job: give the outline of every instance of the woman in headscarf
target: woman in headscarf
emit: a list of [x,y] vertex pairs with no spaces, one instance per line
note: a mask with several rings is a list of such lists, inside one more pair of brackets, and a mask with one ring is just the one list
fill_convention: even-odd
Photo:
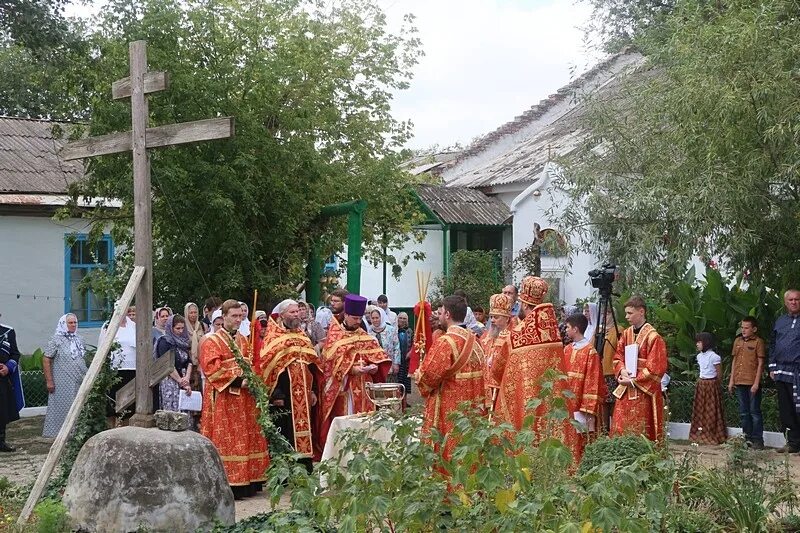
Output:
[[174,358],[175,368],[170,375],[162,380],[159,385],[159,405],[162,410],[178,411],[179,401],[179,394],[184,393],[190,395],[192,390],[189,377],[192,371],[192,364],[190,350],[190,339],[186,328],[185,319],[179,315],[173,315],[168,318],[165,334],[157,341],[154,353],[154,359],[166,356]]
[[184,316],[186,323],[186,331],[190,341],[190,352],[192,365],[195,370],[190,376],[190,380],[193,390],[198,390],[200,381],[197,369],[199,369],[199,348],[200,340],[205,333],[202,322],[200,318],[199,306],[193,302],[189,302],[184,307]]
[[396,375],[398,371],[401,361],[401,356],[398,333],[395,327],[387,323],[386,314],[382,308],[375,306],[368,311],[368,316],[370,323],[368,332],[376,338],[388,357],[392,361],[392,365],[389,375]]
[[243,319],[240,325],[239,330],[240,334],[247,338],[250,335],[251,323],[250,319],[249,308],[247,304],[243,302],[239,302],[243,313]]
[[[118,380],[111,388],[107,394],[108,399],[106,412],[107,422],[110,429],[117,426],[116,395],[123,386],[135,379],[136,359],[136,336],[135,309],[133,309],[134,319],[129,318],[133,307],[129,307],[120,322],[114,338],[119,347],[111,353],[111,367],[117,371]],[[98,341],[98,346],[102,343],[107,334],[111,322],[106,322],[101,329]],[[127,407],[123,419],[129,418],[135,410],[135,405]]]
[[168,307],[164,306],[156,309],[153,316],[154,316],[152,332],[153,346],[155,347],[159,338],[165,334],[167,321],[172,314],[172,310]]
[[49,396],[43,431],[43,437],[56,437],[62,426],[87,371],[85,359],[85,342],[78,334],[78,320],[75,314],[69,313],[62,316],[59,321],[54,334],[44,351],[43,368]]
[[584,333],[584,338],[590,339],[590,343],[594,344],[594,337],[597,330],[599,317],[599,312],[598,303],[590,302],[584,305],[583,312],[588,321],[588,326]]
[[318,354],[320,353],[326,339],[327,333],[322,326],[315,321],[313,313],[314,309],[312,305],[302,301],[298,302],[300,314],[301,327],[303,331],[309,338],[311,342]]

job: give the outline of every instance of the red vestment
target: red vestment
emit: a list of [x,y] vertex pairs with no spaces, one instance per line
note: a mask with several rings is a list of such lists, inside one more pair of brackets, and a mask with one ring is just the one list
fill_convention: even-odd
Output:
[[[374,406],[367,396],[365,384],[370,382],[377,383],[384,383],[391,369],[392,363],[376,339],[359,327],[356,331],[349,331],[336,321],[332,321],[329,330],[324,349],[324,359],[319,398],[319,424],[316,456],[320,455],[325,443],[333,418],[347,415],[374,411]],[[378,366],[378,371],[374,374],[351,374],[353,368],[370,365],[374,364]]]
[[[525,319],[509,332],[508,341],[494,357],[492,364],[492,378],[500,384],[494,414],[498,422],[509,422],[517,431],[522,428],[524,418],[530,413],[526,406],[527,402],[540,397],[543,376],[547,370],[552,369],[563,375],[562,359],[563,355],[563,346],[558,328],[558,324],[552,304],[547,303],[538,305],[526,315]],[[548,412],[548,404],[544,400],[535,410],[535,424],[533,429],[539,433],[546,425],[545,417]],[[559,393],[563,388],[563,382],[556,380],[553,386],[554,393]],[[551,435],[559,438],[564,435]]]
[[654,441],[663,439],[664,403],[661,388],[661,379],[668,367],[668,360],[665,342],[650,324],[645,324],[636,336],[632,326],[625,330],[619,340],[614,360],[614,371],[617,378],[625,365],[625,345],[638,344],[638,366],[633,386],[618,387],[614,394],[617,398],[610,431],[611,436],[629,433],[641,434]]
[[201,346],[200,362],[206,381],[203,398],[201,433],[212,441],[221,456],[230,486],[243,486],[266,480],[265,472],[269,464],[267,444],[257,420],[258,416],[255,400],[246,387],[233,386],[233,382],[244,375],[236,361],[229,344],[232,340],[244,358],[249,361],[246,339],[236,331],[234,340],[223,328],[205,338]]
[[[426,399],[422,429],[422,435],[429,434],[431,428],[435,428],[445,436],[452,430],[453,422],[447,418],[449,413],[457,410],[462,402],[469,402],[473,407],[483,408],[485,404],[484,370],[485,366],[483,349],[473,333],[458,326],[451,326],[448,331],[437,339],[424,359],[419,371],[418,387],[421,395]],[[444,459],[448,459],[456,443],[454,439],[448,439],[443,454]]]
[[311,399],[313,376],[309,366],[318,364],[318,358],[309,338],[303,332],[287,329],[270,318],[266,336],[263,341],[260,356],[261,366],[258,371],[270,391],[276,389],[281,373],[288,372],[290,394],[287,399],[291,410],[292,426],[292,444],[296,452],[305,457],[313,457],[312,434]]
[[508,341],[510,328],[506,328],[499,333],[497,337],[492,337],[487,334],[483,340],[482,346],[485,354],[485,362],[484,383],[486,390],[486,405],[491,412],[495,407],[494,403],[497,395],[497,389],[499,389],[499,384],[492,375],[492,366],[496,356],[503,348]]
[[[599,420],[601,402],[605,401],[605,384],[602,372],[602,361],[588,338],[587,338],[585,344],[579,348],[575,348],[574,344],[567,345],[564,349],[563,365],[568,378],[567,387],[573,394],[574,398],[566,398],[567,407],[570,418],[575,418],[574,413],[579,412],[587,417],[589,433],[596,431]],[[583,432],[579,432],[571,424],[565,436],[566,443],[572,449],[575,465],[579,464],[582,457],[588,434]]]

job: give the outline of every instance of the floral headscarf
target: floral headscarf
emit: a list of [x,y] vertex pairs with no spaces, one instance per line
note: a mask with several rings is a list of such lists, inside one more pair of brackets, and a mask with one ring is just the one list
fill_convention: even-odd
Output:
[[67,321],[68,317],[75,317],[77,321],[77,316],[72,313],[66,313],[59,320],[55,330],[54,335],[58,337],[64,337],[68,339],[70,346],[70,354],[72,359],[76,359],[85,355],[85,347],[82,338],[77,334],[78,328],[73,332],[68,331]]

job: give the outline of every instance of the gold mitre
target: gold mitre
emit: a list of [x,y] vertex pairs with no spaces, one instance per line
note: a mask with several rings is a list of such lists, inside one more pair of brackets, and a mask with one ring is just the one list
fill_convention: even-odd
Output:
[[522,281],[518,297],[520,301],[528,305],[538,305],[542,303],[544,298],[548,291],[549,286],[546,281],[541,278],[533,276],[527,276]]
[[511,310],[513,306],[511,298],[504,294],[495,294],[490,297],[490,306],[489,315],[504,316],[509,317],[512,315]]

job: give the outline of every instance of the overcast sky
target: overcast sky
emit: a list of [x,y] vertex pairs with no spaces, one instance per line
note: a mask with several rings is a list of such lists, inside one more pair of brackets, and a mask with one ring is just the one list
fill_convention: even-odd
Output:
[[414,124],[415,138],[408,144],[414,148],[425,148],[435,144],[444,147],[458,142],[465,145],[476,137],[492,131],[565,85],[599,59],[598,55],[584,46],[582,29],[591,13],[587,5],[573,0],[379,0],[392,21],[396,22],[407,12],[414,13],[426,56],[418,63],[410,90],[397,95],[393,108],[397,119],[410,119]]
[[[411,88],[397,95],[393,107],[395,118],[413,121],[415,137],[409,144],[410,148],[444,147],[459,143],[465,145],[475,138],[496,129],[566,84],[598,60],[600,55],[584,47],[582,27],[591,13],[585,2],[574,0],[377,0],[386,13],[392,29],[399,28],[404,14],[413,12],[425,55],[416,67]],[[86,15],[97,11],[96,3],[94,9],[73,5],[68,8],[68,14]]]

